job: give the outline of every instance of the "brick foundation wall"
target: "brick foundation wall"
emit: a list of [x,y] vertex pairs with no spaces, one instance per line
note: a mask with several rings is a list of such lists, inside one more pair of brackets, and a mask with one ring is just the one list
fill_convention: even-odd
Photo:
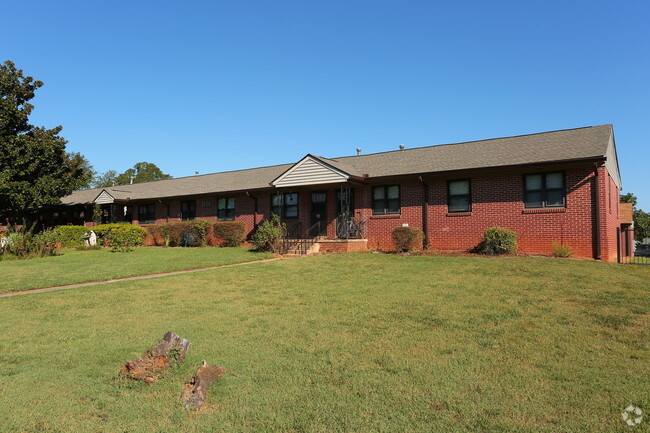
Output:
[[320,252],[331,253],[337,253],[358,252],[367,251],[368,247],[367,244],[367,240],[325,240],[319,241],[320,247]]

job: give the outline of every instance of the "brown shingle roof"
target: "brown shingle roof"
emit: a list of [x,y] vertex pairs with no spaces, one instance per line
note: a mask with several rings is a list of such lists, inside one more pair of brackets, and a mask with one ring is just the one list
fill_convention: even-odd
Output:
[[368,174],[370,178],[415,173],[423,173],[460,170],[488,167],[495,167],[605,157],[612,129],[611,125],[597,126],[527,135],[408,149],[358,156],[332,158],[328,160],[336,168],[338,163],[354,167],[357,175]]
[[[331,158],[318,157],[333,166],[351,175],[377,177],[507,166],[605,157],[612,132],[612,124],[501,138],[392,151],[366,155]],[[251,190],[269,188],[271,182],[290,168],[293,164],[273,166],[187,177],[153,182],[77,191],[62,199],[63,204],[92,203],[103,188],[117,200],[138,200]]]

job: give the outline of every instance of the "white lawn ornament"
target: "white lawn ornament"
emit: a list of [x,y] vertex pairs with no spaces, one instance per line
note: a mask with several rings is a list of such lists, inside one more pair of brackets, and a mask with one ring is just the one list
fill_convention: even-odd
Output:
[[95,246],[97,243],[97,237],[94,231],[92,229],[90,232],[90,236],[88,240],[89,245],[91,246]]

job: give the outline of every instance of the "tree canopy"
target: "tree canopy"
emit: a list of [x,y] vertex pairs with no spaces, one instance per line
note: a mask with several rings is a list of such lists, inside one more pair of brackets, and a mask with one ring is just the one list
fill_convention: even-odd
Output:
[[645,212],[642,210],[637,208],[637,197],[632,193],[628,193],[626,194],[622,194],[620,197],[622,203],[632,203],[633,207],[633,217],[635,232],[635,238],[640,241],[650,236],[650,213]]
[[29,117],[34,107],[29,101],[35,96],[35,91],[44,84],[40,81],[34,81],[32,77],[26,76],[9,60],[0,65],[0,213],[12,216],[24,215],[26,211],[43,205],[58,203],[62,197],[77,189],[87,186],[93,174],[92,168],[82,154],[65,152],[67,141],[59,135],[61,126],[50,129],[29,124]]
[[620,197],[620,202],[623,203],[632,203],[633,207],[635,207],[637,203],[637,197],[632,193],[628,193],[626,194],[621,194]]
[[134,165],[134,167],[128,169],[123,173],[119,174],[114,170],[109,170],[95,177],[93,184],[96,187],[104,187],[116,185],[125,185],[133,183],[140,183],[160,180],[171,179],[171,175],[163,173],[162,170],[153,163],[145,162],[139,162]]

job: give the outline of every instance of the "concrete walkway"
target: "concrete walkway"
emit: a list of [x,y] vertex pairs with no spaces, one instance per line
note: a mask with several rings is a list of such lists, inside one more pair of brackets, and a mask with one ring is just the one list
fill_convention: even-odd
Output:
[[7,297],[34,293],[38,293],[62,290],[119,282],[126,281],[150,279],[175,275],[198,272],[217,269],[275,261],[283,259],[281,256],[274,258],[245,262],[221,265],[216,266],[192,269],[150,274],[128,277],[114,279],[97,281],[80,283],[58,286],[5,293],[0,294],[0,297]]

